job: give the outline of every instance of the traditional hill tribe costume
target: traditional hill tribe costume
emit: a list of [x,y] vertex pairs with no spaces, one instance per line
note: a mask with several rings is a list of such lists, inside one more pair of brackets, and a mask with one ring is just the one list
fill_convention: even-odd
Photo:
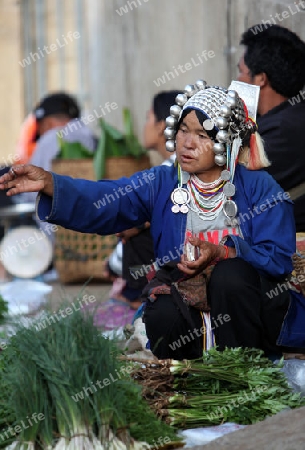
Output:
[[[268,165],[256,131],[256,125],[248,116],[247,108],[237,92],[214,86],[209,87],[201,80],[194,86],[187,86],[183,94],[178,95],[167,122],[167,148],[172,152],[175,148],[175,136],[182,120],[191,111],[195,111],[199,122],[212,140],[216,164],[223,168],[220,178],[210,183],[204,183],[195,174],[185,172],[178,166],[167,167],[161,166],[114,181],[106,180],[95,182],[74,179],[53,174],[54,186],[53,198],[40,194],[38,198],[37,211],[39,218],[79,231],[103,234],[112,234],[150,221],[158,270],[145,290],[146,298],[144,318],[151,349],[158,358],[192,359],[200,356],[202,349],[214,344],[207,341],[207,327],[212,326],[216,343],[221,350],[226,346],[256,347],[273,352],[289,302],[289,294],[285,289],[271,299],[267,294],[292,271],[291,257],[295,250],[295,229],[291,201],[274,179],[264,171],[256,170]],[[187,239],[190,235],[226,246],[226,257],[220,261],[214,261],[212,266],[195,277],[188,277],[176,268],[183,252],[190,259],[196,258],[195,248],[189,245]],[[236,249],[236,258],[227,258],[230,246]]]

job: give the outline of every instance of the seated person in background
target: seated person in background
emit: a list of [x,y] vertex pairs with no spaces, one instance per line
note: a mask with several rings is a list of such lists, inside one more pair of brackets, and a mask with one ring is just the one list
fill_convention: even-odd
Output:
[[38,124],[36,119],[33,113],[30,113],[26,118],[22,124],[21,129],[18,140],[16,152],[16,163],[25,164],[29,162],[36,147],[37,140],[39,139],[38,130]]
[[[80,108],[74,97],[63,92],[55,92],[44,97],[34,109],[33,114],[36,119],[37,125],[37,133],[39,137],[37,141],[35,149],[28,163],[37,165],[47,170],[51,170],[52,166],[52,161],[57,155],[60,149],[59,136],[65,141],[70,142],[79,142],[89,150],[93,151],[96,149],[97,141],[92,131],[79,119],[81,114]],[[35,202],[36,198],[36,193],[28,193],[23,195],[22,202]],[[54,242],[54,233],[47,229],[46,235]],[[42,230],[44,230],[44,224],[38,223]]]
[[[148,181],[136,189],[126,192],[126,188],[136,181],[139,174],[117,180],[90,181],[61,176],[31,165],[25,166],[17,165],[0,178],[0,189],[7,189],[9,196],[28,191],[40,191],[36,212],[40,219],[86,233],[110,234],[149,222],[158,268],[153,279],[146,287],[144,321],[152,352],[159,358],[190,359],[200,357],[206,345],[207,324],[204,320],[209,313],[219,351],[229,347],[250,347],[262,349],[267,353],[278,350],[276,344],[290,300],[290,292],[285,290],[272,298],[266,295],[293,270],[291,257],[295,250],[295,229],[292,203],[272,177],[261,169],[269,165],[255,123],[248,117],[247,108],[237,92],[216,86],[208,87],[202,80],[178,97],[173,116],[167,122],[174,137],[167,142],[168,151],[176,150],[178,165],[155,167],[140,174]],[[93,202],[119,188],[126,193],[100,211],[93,207]]]
[[266,169],[275,179],[285,191],[291,191],[292,199],[295,200],[294,211],[297,232],[305,232],[305,88],[305,43],[294,33],[286,28],[276,25],[265,26],[261,25],[260,31],[254,35],[253,31],[255,25],[243,33],[240,43],[245,46],[244,54],[239,62],[239,81],[254,84],[260,86],[260,93],[258,107],[258,130],[264,141],[265,150],[272,164]]
[[[111,297],[121,300],[128,301],[131,307],[136,308],[141,304],[139,301],[142,291],[147,282],[146,276],[149,266],[153,264],[154,258],[153,241],[149,230],[150,226],[149,222],[146,223],[137,228],[126,230],[118,234],[124,244],[121,250],[121,243],[119,243],[110,259],[110,270],[112,261],[121,262],[121,269],[119,274],[122,274],[123,280],[114,281],[114,290],[110,293]],[[162,165],[172,165],[175,160],[175,154],[169,155],[165,147],[166,141],[164,134],[165,126],[165,120],[168,115],[169,110],[175,101],[176,96],[182,91],[176,90],[158,92],[153,99],[151,107],[147,113],[146,120],[143,132],[143,144],[146,149],[156,150],[160,154],[164,160]],[[121,292],[116,292],[116,286],[121,286]]]
[[63,92],[59,92],[48,95],[41,100],[34,110],[34,115],[37,121],[39,138],[33,154],[29,162],[31,164],[38,165],[46,170],[51,170],[52,160],[56,157],[59,152],[59,135],[64,141],[71,142],[78,142],[88,149],[94,151],[96,148],[97,142],[96,138],[90,129],[80,120],[80,109],[76,101],[72,96]]

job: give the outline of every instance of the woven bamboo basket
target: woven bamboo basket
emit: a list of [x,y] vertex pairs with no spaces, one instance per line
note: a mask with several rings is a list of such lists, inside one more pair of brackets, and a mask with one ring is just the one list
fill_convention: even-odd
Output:
[[296,238],[296,244],[297,252],[293,256],[294,271],[302,290],[303,295],[305,296],[305,233],[297,233]]
[[[55,239],[55,254],[54,263],[60,279],[61,283],[68,283],[86,281],[90,277],[104,281],[109,281],[104,275],[105,260],[109,257],[117,242],[117,238],[115,235],[103,236],[92,234],[81,233],[66,229],[62,227],[58,227]],[[106,171],[105,178],[110,179],[117,179],[123,176],[129,176],[138,171],[146,169],[150,166],[148,157],[144,157],[137,159],[131,157],[113,158],[106,159]],[[63,160],[59,159],[52,162],[52,170],[56,173],[69,176],[91,180],[95,180],[95,177],[92,159],[79,159]]]

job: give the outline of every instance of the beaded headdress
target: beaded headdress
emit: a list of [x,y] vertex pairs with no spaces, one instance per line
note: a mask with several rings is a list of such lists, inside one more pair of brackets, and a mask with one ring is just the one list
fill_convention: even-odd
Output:
[[[226,182],[224,189],[226,197],[223,208],[226,216],[231,220],[236,216],[237,206],[231,198],[235,193],[235,187],[233,183],[235,168],[241,146],[248,147],[252,152],[252,160],[259,160],[256,155],[258,148],[256,139],[252,139],[257,130],[255,120],[259,91],[258,87],[237,82],[233,82],[234,89],[227,89],[217,86],[208,86],[204,80],[199,80],[193,85],[187,85],[182,93],[177,95],[175,104],[170,109],[170,115],[166,120],[166,128],[164,133],[167,140],[166,149],[171,152],[175,151],[175,137],[182,117],[188,108],[196,110],[203,114],[204,118],[202,125],[213,142],[213,150],[215,154],[215,163],[224,169],[221,174],[221,178]],[[246,98],[250,104],[252,118],[249,117],[248,109],[244,100]],[[256,169],[268,164],[267,158],[259,167],[247,167],[251,169]],[[243,100],[238,93],[236,89],[243,91]]]
[[[187,85],[184,90],[184,93],[178,94],[176,98],[176,104],[170,108],[170,115],[166,120],[166,124],[165,135],[167,139],[166,146],[167,150],[171,152],[175,150],[175,143],[174,139],[182,113],[188,108],[192,108],[201,112],[208,118],[202,124],[203,128],[207,131],[214,143],[213,149],[215,153],[215,163],[222,167],[226,162],[225,156],[227,143],[232,144],[235,138],[239,137],[243,140],[256,131],[255,118],[250,119],[246,105],[235,90],[230,90],[217,86],[207,86],[205,81],[199,79],[195,85]],[[216,131],[216,137],[213,136],[212,130]]]

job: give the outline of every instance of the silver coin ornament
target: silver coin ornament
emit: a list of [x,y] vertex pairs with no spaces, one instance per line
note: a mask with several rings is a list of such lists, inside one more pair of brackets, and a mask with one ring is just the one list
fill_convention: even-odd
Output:
[[180,212],[180,206],[178,204],[174,204],[176,205],[173,205],[171,209],[174,214],[175,212],[175,214],[179,212]]
[[171,195],[171,199],[174,204],[171,209],[173,213],[176,213],[181,212],[184,214],[188,213],[188,207],[187,205],[190,201],[190,195],[187,189],[179,187],[174,190]]
[[170,107],[170,114],[175,117],[179,117],[181,111],[181,107],[178,105],[174,105]]
[[221,167],[221,166],[225,165],[227,161],[226,156],[221,154],[217,154],[217,156],[216,154],[214,160],[217,165]]
[[236,217],[237,211],[237,207],[236,203],[232,200],[227,200],[224,203],[223,208],[224,214],[230,219],[234,219],[232,218]]
[[195,85],[199,90],[203,90],[205,89],[207,85],[206,81],[199,79],[201,80],[197,80],[195,84]]
[[187,98],[186,94],[185,94],[182,93],[177,95],[175,100],[178,105],[182,107],[186,102],[188,98]]
[[178,121],[175,117],[171,116],[168,116],[165,121],[167,127],[175,128],[177,126],[178,122]]
[[234,184],[228,182],[224,185],[223,189],[224,195],[227,197],[231,197],[235,195],[235,191],[236,191]]
[[222,105],[220,108],[220,112],[221,116],[227,118],[231,116],[232,112],[231,108],[227,105]]
[[230,227],[234,227],[238,225],[239,225],[238,219],[236,218],[228,218],[225,220],[225,224]]
[[222,171],[221,174],[221,179],[224,181],[229,181],[231,177],[231,174],[229,170],[226,169]]
[[226,143],[229,139],[229,134],[228,132],[224,130],[220,130],[220,132],[219,130],[216,136],[216,140],[220,142],[221,143]]
[[193,96],[196,90],[195,86],[193,85],[186,85],[184,89],[185,95],[186,93],[187,97],[189,97]]
[[226,104],[232,108],[235,108],[237,105],[237,99],[236,99],[232,97],[228,97],[226,100]]
[[212,120],[210,119],[206,119],[203,123],[203,125],[202,123],[204,129],[208,131],[209,131],[213,130],[214,126],[214,124]]
[[228,124],[228,120],[224,117],[218,117],[216,120],[216,125],[221,129],[227,128]]
[[165,128],[164,133],[164,137],[165,135],[166,139],[173,139],[175,135],[175,130],[172,128],[169,127]]
[[166,143],[166,150],[170,152],[174,152],[175,150],[175,141],[171,140],[168,140]]
[[172,192],[171,197],[172,202],[176,204],[181,205],[189,203],[190,199],[190,195],[186,188],[177,188]]
[[221,143],[217,143],[216,141],[213,146],[213,150],[216,155],[223,154],[225,152],[225,148],[223,144]]
[[180,206],[180,211],[185,214],[188,213],[189,209],[187,205],[185,204]]

